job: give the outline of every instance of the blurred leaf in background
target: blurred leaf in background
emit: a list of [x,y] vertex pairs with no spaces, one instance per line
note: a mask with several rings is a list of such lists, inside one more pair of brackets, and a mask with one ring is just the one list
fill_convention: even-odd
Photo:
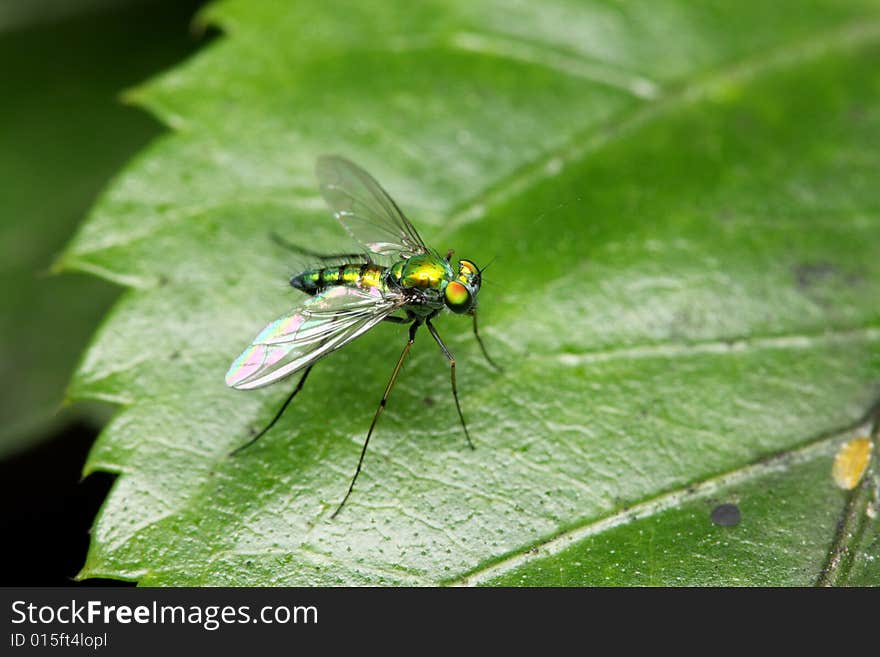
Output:
[[[228,36],[134,94],[138,101],[175,129],[136,158],[101,200],[64,255],[64,264],[129,286],[95,337],[72,386],[81,398],[117,399],[123,406],[94,446],[86,469],[120,473],[97,521],[83,576],[119,577],[147,584],[880,584],[876,462],[852,493],[837,487],[831,475],[834,453],[852,435],[874,435],[880,383],[880,186],[880,2],[863,0],[710,2],[658,1],[263,2],[226,0],[207,10]],[[459,362],[458,380],[477,450],[467,450],[449,394],[447,364],[428,337],[416,342],[366,459],[358,487],[338,518],[329,518],[349,483],[369,420],[406,335],[400,327],[381,326],[317,366],[303,392],[273,432],[235,459],[226,455],[270,419],[295,382],[246,393],[226,389],[223,380],[228,364],[263,325],[302,300],[287,284],[291,257],[268,238],[271,230],[315,250],[346,249],[344,234],[319,199],[312,163],[323,152],[340,152],[367,167],[399,201],[430,245],[485,263],[496,256],[480,297],[484,337],[506,370],[496,374],[484,364],[466,323],[449,315],[437,321]]]
[[0,376],[4,382],[0,403],[0,457],[22,449],[43,438],[76,415],[101,424],[109,410],[92,404],[60,413],[64,389],[90,335],[120,289],[94,277],[77,274],[50,275],[51,264],[100,191],[119,167],[163,128],[143,111],[121,104],[120,92],[187,55],[198,44],[189,31],[189,19],[199,3],[193,2],[13,0],[0,4],[0,79],[3,91],[0,106],[0,329]]

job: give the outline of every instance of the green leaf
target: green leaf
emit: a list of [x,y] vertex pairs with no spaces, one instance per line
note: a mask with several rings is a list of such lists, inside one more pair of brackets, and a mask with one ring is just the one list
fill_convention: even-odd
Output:
[[[876,184],[880,130],[880,2],[574,2],[316,3],[222,2],[206,13],[228,36],[134,95],[178,132],[146,149],[104,197],[65,254],[65,264],[130,286],[95,338],[73,384],[79,397],[117,400],[123,407],[93,449],[85,471],[106,470],[120,475],[97,520],[83,577],[120,577],[146,584],[394,584],[487,583],[741,584],[878,583],[874,469],[853,494],[833,487],[830,467],[836,447],[856,432],[866,432],[880,393],[880,189]],[[354,493],[336,520],[329,517],[348,487],[370,419],[407,334],[403,327],[380,326],[316,367],[300,396],[266,438],[233,459],[226,455],[269,421],[296,380],[255,392],[229,391],[222,382],[227,366],[261,327],[302,300],[287,285],[291,256],[268,238],[271,231],[316,250],[348,248],[344,234],[320,201],[312,171],[316,155],[336,151],[366,166],[396,198],[429,243],[484,264],[494,258],[480,297],[481,327],[489,349],[506,368],[497,374],[483,360],[466,321],[448,314],[437,325],[457,357],[462,404],[478,449],[468,450],[450,396],[448,364],[427,335],[420,335],[378,426]],[[732,528],[713,525],[710,511],[721,502],[738,504],[743,518]]]
[[[181,56],[192,45],[186,30],[186,6],[162,10],[125,3],[113,11],[91,13],[99,0],[59,3],[43,2],[6,2],[0,10],[0,77],[3,81],[4,102],[0,104],[0,183],[3,203],[0,212],[2,307],[0,318],[0,373],[8,383],[0,400],[0,456],[22,448],[47,436],[53,427],[77,414],[101,422],[108,416],[106,409],[76,407],[73,413],[59,413],[65,388],[78,358],[99,320],[119,293],[117,287],[91,277],[79,275],[50,276],[52,262],[113,172],[160,130],[160,126],[143,112],[122,106],[116,97],[120,90]],[[59,14],[75,14],[61,22],[41,25],[33,24]]]

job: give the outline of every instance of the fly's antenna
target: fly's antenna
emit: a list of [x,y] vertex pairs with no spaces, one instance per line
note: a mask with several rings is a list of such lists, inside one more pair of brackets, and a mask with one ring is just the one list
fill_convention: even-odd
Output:
[[492,257],[490,261],[483,267],[482,268],[478,268],[478,273],[482,276],[483,272],[491,266],[497,259],[497,255]]

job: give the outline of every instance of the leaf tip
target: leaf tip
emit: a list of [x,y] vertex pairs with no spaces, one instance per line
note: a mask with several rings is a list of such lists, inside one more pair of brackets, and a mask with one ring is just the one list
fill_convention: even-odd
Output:
[[196,39],[203,39],[211,28],[215,26],[215,22],[213,17],[213,13],[207,8],[195,12],[189,24],[189,31],[192,37]]
[[192,35],[197,38],[202,38],[213,28],[228,32],[230,27],[230,22],[216,3],[208,3],[206,6],[202,7],[195,12],[190,22],[189,30]]
[[81,483],[89,476],[94,473],[98,469],[92,464],[91,459],[87,459],[82,468],[80,476],[79,483]]
[[47,274],[52,275],[58,275],[69,271],[67,251],[65,251],[56,257],[52,263],[51,263],[46,271]]
[[142,106],[144,99],[144,95],[140,87],[133,87],[120,91],[117,95],[118,102],[127,106]]

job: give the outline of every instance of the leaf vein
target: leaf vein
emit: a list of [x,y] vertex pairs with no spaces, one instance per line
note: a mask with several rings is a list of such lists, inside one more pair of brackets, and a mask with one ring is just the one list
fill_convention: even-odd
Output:
[[744,466],[662,494],[634,505],[624,510],[596,519],[591,519],[555,535],[536,545],[529,546],[498,561],[478,568],[459,578],[449,581],[447,585],[472,586],[483,584],[536,560],[555,555],[589,537],[628,523],[653,516],[678,506],[687,499],[711,494],[723,488],[775,472],[786,470],[793,465],[809,461],[822,454],[830,454],[840,442],[870,425],[863,415],[857,423],[822,435],[795,449],[768,458],[764,457]]

